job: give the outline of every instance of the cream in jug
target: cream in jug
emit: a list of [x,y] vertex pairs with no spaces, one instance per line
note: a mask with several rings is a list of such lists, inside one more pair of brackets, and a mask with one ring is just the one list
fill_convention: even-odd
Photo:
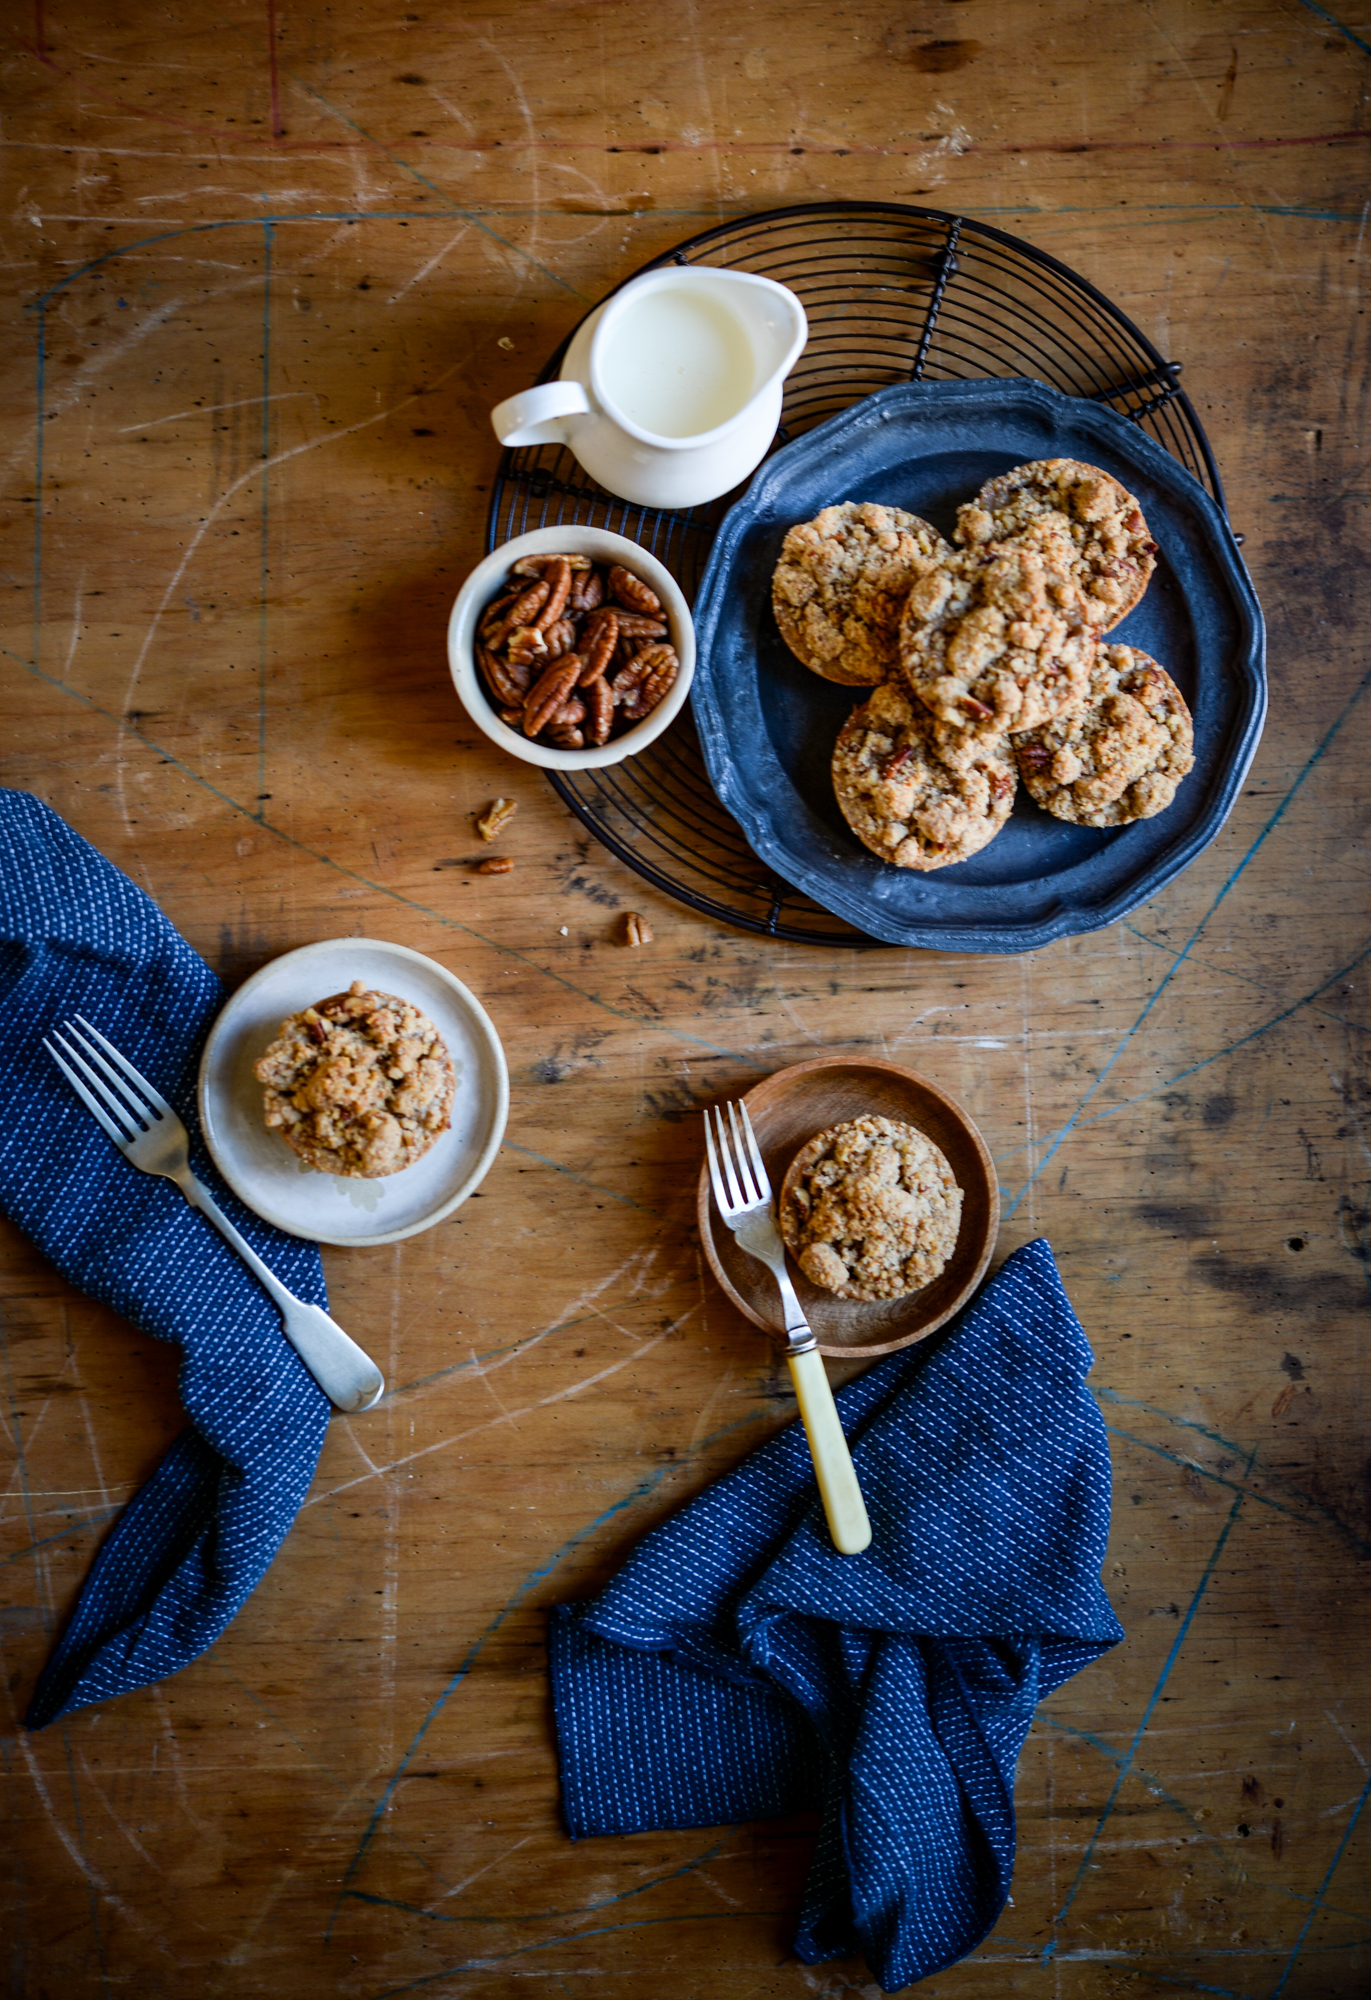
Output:
[[590,474],[617,496],[659,508],[689,506],[724,494],[755,468],[767,450],[779,420],[783,380],[803,347],[808,332],[803,309],[794,293],[768,279],[706,267],[668,267],[634,279],[592,314],[572,338],[559,382],[537,386],[497,406],[491,420],[505,445],[566,444]]

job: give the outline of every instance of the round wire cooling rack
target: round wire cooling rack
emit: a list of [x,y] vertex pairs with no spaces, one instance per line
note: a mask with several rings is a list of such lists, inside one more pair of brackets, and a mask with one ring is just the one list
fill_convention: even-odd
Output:
[[[642,268],[678,263],[741,269],[782,282],[801,297],[811,326],[808,344],[787,383],[775,450],[854,402],[895,382],[1031,376],[1064,393],[1106,404],[1147,431],[1223,504],[1222,486],[1206,436],[1178,380],[1180,371],[1100,292],[1058,260],[1001,230],[944,212],[894,204],[833,202],[750,215],[700,234]],[[609,769],[548,774],[555,791],[597,839],[647,881],[693,909],[735,927],[796,943],[861,947],[878,943],[766,869],[712,791],[688,708],[648,750]],[[590,479],[564,447],[546,446],[503,451],[488,517],[488,549],[533,528],[563,524],[603,525],[644,545],[668,566],[692,601],[717,528],[738,494],[681,513],[643,508],[614,498]],[[563,342],[539,379],[554,379],[566,348]]]

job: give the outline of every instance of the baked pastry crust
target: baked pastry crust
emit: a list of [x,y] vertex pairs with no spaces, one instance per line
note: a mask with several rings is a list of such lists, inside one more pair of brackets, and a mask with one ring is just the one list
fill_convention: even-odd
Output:
[[264,1088],[264,1120],[311,1168],[338,1176],[376,1178],[395,1173],[419,1159],[448,1127],[456,1080],[451,1060],[434,1024],[409,1002],[354,981],[346,994],[336,994],[287,1018],[273,1043],[253,1067]]
[[780,1227],[785,1243],[810,1281],[842,1298],[871,1301],[901,1297],[926,1286],[942,1273],[955,1247],[961,1220],[962,1191],[942,1150],[919,1129],[875,1114],[833,1126],[810,1140],[793,1161],[781,1196]]
[[1071,576],[1071,547],[1061,535],[1045,534],[1033,544],[994,544],[955,552],[917,578],[908,596],[900,627],[899,654],[902,675],[913,695],[938,719],[987,739],[1038,726],[1083,700],[1097,643],[1079,589]]
[[956,540],[970,548],[1015,541],[1031,545],[1065,536],[1072,548],[1071,573],[1081,591],[1087,618],[1099,633],[1112,629],[1142,597],[1155,566],[1157,550],[1136,499],[1112,475],[1084,462],[1061,458],[1028,462],[985,483],[974,501],[959,508]]
[[1186,702],[1171,676],[1153,659],[1138,648],[1118,644],[1101,647],[1091,677],[1087,703],[1080,709],[1012,740],[1021,776],[1035,801],[1061,820],[1093,827],[1111,827],[1154,816],[1171,804],[1180,781],[1193,768],[1193,724]]
[[793,526],[786,535],[773,577],[772,601],[778,627],[790,650],[812,671],[841,685],[876,686],[897,669],[899,617],[910,586],[929,564],[952,552],[938,531],[915,515],[873,502],[845,502],[824,508],[813,520]]
[[835,794],[843,816],[865,846],[894,866],[928,872],[969,858],[993,838],[1011,811],[1016,788],[1015,762],[1006,739],[984,739],[937,722],[898,684],[886,683],[852,713],[838,737],[831,762]]

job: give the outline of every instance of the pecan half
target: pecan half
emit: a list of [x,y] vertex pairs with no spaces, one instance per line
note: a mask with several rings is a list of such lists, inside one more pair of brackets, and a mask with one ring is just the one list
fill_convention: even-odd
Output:
[[530,676],[527,666],[517,666],[486,648],[478,645],[475,650],[478,667],[497,703],[504,706],[522,705],[528,688]]
[[583,686],[588,721],[587,732],[590,742],[597,747],[607,743],[611,732],[615,710],[614,694],[611,685],[602,676]]
[[517,577],[540,577],[551,563],[565,561],[573,571],[590,571],[593,559],[583,554],[540,554],[523,557],[511,566],[510,575]]
[[569,558],[565,556],[556,556],[544,571],[544,580],[549,584],[549,594],[547,600],[539,612],[536,622],[538,629],[542,630],[561,617],[569,595],[571,583],[571,571]]
[[598,569],[592,568],[575,576],[569,601],[569,607],[573,612],[584,613],[589,612],[601,604],[604,593],[603,577]]
[[583,732],[578,726],[548,726],[544,733],[546,741],[554,747],[569,750],[582,749],[585,740]]
[[619,636],[619,618],[612,609],[594,612],[588,621],[582,639],[582,650],[585,663],[582,669],[581,682],[583,686],[604,675],[614,654]]
[[654,709],[675,682],[679,671],[679,662],[674,649],[670,645],[654,644],[645,647],[616,677],[613,685],[614,699],[628,722],[640,721]]
[[475,872],[485,875],[503,874],[512,870],[515,864],[512,858],[492,856],[482,860],[476,866]]
[[654,934],[646,919],[639,913],[631,912],[626,914],[623,923],[623,944],[636,948],[641,947],[654,941]]
[[517,591],[506,591],[492,601],[483,614],[478,626],[478,635],[484,642],[500,629],[505,615],[521,593]]
[[661,600],[644,582],[622,565],[616,564],[610,568],[608,581],[611,595],[628,609],[652,617],[660,617],[662,610]]
[[581,663],[577,655],[571,654],[549,665],[534,684],[525,700],[522,725],[524,734],[531,738],[536,737],[570,695],[576,683]]
[[546,658],[550,660],[562,657],[574,647],[576,635],[575,622],[570,618],[564,617],[545,629],[542,634],[546,647]]
[[498,797],[475,820],[475,829],[483,841],[492,842],[518,812],[518,801]]
[[668,627],[662,619],[625,610],[618,613],[620,635],[635,637],[665,637]]
[[546,602],[550,591],[550,585],[541,579],[523,591],[513,600],[496,630],[486,641],[492,649],[499,648],[517,627],[530,624]]

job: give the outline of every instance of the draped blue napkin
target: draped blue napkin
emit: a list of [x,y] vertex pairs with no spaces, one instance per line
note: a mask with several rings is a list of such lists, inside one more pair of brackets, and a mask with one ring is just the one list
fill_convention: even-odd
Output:
[[71,1283],[153,1335],[181,1345],[180,1394],[192,1424],[120,1516],[95,1557],[77,1606],[37,1685],[25,1721],[34,1730],[70,1711],[155,1681],[186,1665],[216,1640],[257,1585],[294,1519],[314,1472],[331,1406],[284,1338],[277,1309],[238,1257],[172,1184],[133,1169],[99,1128],[42,1048],[42,1037],[76,1012],[86,1016],[174,1104],[192,1135],[192,1166],[251,1244],[291,1290],[322,1307],[328,1303],[317,1248],[274,1229],[246,1209],[218,1179],[199,1137],[194,1090],[200,1048],[224,998],[220,982],[142,891],[38,800],[18,791],[0,791],[0,1207]]
[[1043,1239],[1016,1251],[966,1314],[941,1336],[878,1363],[836,1395],[874,1530],[871,1546],[859,1556],[837,1555],[827,1534],[803,1429],[795,1423],[646,1538],[601,1596],[554,1612],[550,1646],[564,1813],[573,1837],[716,1825],[814,1809],[822,1818],[794,1948],[806,1964],[862,1952],[884,1991],[893,1992],[959,1960],[991,1930],[1009,1894],[1015,1846],[1013,1772],[1037,1702],[1124,1636],[1098,1580],[1109,1523],[1110,1465],[1102,1421],[1083,1381],[1094,1360]]

